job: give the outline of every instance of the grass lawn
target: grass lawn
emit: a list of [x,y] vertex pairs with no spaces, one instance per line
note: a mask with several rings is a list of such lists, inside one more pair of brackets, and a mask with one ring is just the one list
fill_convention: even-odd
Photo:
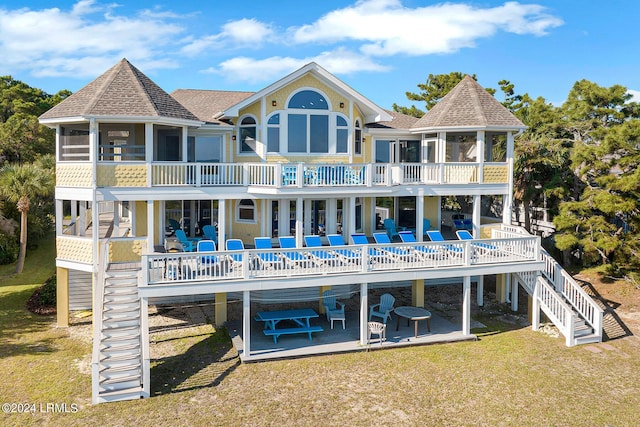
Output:
[[[68,330],[55,328],[54,317],[31,315],[25,308],[26,299],[54,272],[53,245],[50,241],[29,253],[24,274],[12,275],[12,266],[0,267],[0,403],[35,404],[35,412],[0,414],[0,425],[112,426],[151,425],[189,426],[196,425],[278,425],[315,426],[319,425],[558,426],[635,426],[640,418],[640,340],[634,335],[600,344],[567,348],[563,338],[552,338],[527,328],[514,329],[505,324],[493,323],[487,330],[477,331],[480,341],[314,357],[240,365],[226,334],[207,325],[169,331],[153,337],[152,354],[159,354],[152,366],[152,398],[91,406],[91,379],[86,366],[90,358],[91,345],[85,340],[71,338]],[[47,411],[47,403],[66,404],[70,414]]]

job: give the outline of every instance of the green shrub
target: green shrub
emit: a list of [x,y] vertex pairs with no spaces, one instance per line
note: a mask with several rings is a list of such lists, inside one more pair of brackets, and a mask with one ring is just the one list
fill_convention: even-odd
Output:
[[40,289],[39,300],[40,305],[45,306],[56,306],[56,288],[57,280],[55,275],[50,277]]
[[10,264],[16,261],[18,256],[19,251],[19,247],[18,243],[14,237],[0,232],[0,265]]

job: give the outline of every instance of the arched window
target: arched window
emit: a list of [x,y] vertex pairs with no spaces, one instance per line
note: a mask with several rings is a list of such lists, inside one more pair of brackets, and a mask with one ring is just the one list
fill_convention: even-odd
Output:
[[255,205],[253,201],[249,199],[243,199],[238,201],[237,208],[237,222],[245,222],[256,223],[256,209]]
[[280,115],[281,114],[277,113],[272,115],[269,119],[267,123],[267,152],[280,152]]
[[257,127],[256,124],[256,120],[252,117],[246,117],[241,120],[240,125],[240,153],[256,153],[256,131]]
[[291,97],[289,103],[287,108],[313,109],[320,110],[328,110],[328,106],[327,102],[322,95],[315,91],[311,90],[302,90]]
[[341,116],[336,116],[336,153],[348,153],[348,124],[345,118]]
[[359,155],[363,154],[362,153],[362,131],[359,120],[356,120],[355,124],[354,141],[354,154]]

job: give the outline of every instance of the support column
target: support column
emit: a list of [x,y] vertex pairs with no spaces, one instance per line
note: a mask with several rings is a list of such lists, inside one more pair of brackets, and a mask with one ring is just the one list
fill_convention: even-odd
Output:
[[326,229],[326,234],[337,234],[337,200],[332,198],[326,200],[326,225],[325,223]]
[[368,333],[368,283],[361,283],[360,288],[360,345],[367,345]]
[[508,165],[508,192],[503,197],[503,217],[502,222],[505,224],[510,225],[512,221],[513,199],[514,181],[513,183],[514,157],[514,136],[513,132],[507,132],[507,146],[506,161]]
[[497,274],[496,277],[496,298],[497,302],[501,303],[505,303],[507,300],[507,296],[506,278],[506,274]]
[[323,304],[322,294],[326,291],[331,289],[331,286],[320,286],[319,293],[319,301],[318,312],[321,314],[326,314],[325,306]]
[[420,194],[416,198],[416,239],[419,241],[423,241],[423,237],[426,232],[424,229],[424,196],[420,190]]
[[69,272],[67,268],[57,267],[56,270],[56,276],[57,280],[56,285],[56,299],[57,321],[57,327],[69,327]]
[[518,310],[519,299],[518,295],[519,285],[518,281],[513,278],[511,278],[511,310],[515,312],[519,311]]
[[[312,200],[306,198],[303,203],[304,208],[303,213],[303,232],[305,235],[310,234],[317,234],[313,232],[311,227],[312,219]],[[317,229],[317,224],[315,224],[315,225]]]
[[529,315],[533,330],[538,330],[540,325],[540,308],[539,299],[540,289],[540,285],[538,280],[536,280],[534,288],[534,292],[533,296],[529,296]]
[[424,307],[424,279],[418,279],[412,281],[412,305],[418,307]]
[[303,198],[299,196],[296,200],[296,214],[295,231],[295,235],[296,247],[300,248],[303,247],[303,228],[304,224],[303,215]]
[[473,213],[472,215],[473,229],[472,233],[475,238],[480,238],[481,210],[481,195],[473,195]]
[[[356,208],[356,197],[348,197],[345,202],[346,216],[343,212],[343,235],[348,236],[356,232],[356,220],[355,216]],[[345,221],[347,226],[346,233],[344,229]]]
[[477,304],[480,308],[484,305],[483,301],[484,281],[484,275],[483,277],[482,275],[478,277],[477,286]]
[[278,210],[278,236],[290,236],[290,202],[288,199],[282,200],[282,199],[278,201],[279,205]]
[[218,223],[217,227],[218,235],[218,246],[219,246],[218,250],[221,250],[220,247],[224,248],[226,235],[227,235],[226,226],[227,222],[226,217],[227,210],[226,203],[226,199],[220,199],[218,202]]
[[250,326],[251,322],[250,301],[250,291],[243,291],[243,319],[242,323],[243,343],[243,357],[247,359],[250,355]]
[[471,318],[470,314],[471,310],[471,280],[470,276],[463,276],[463,288],[462,327],[462,333],[465,335],[470,335],[470,326]]
[[227,292],[215,293],[214,317],[215,327],[221,327],[227,320]]
[[154,200],[147,200],[147,243],[148,247],[147,251],[150,253],[154,253],[155,235],[155,231],[154,212],[155,214],[154,205]]

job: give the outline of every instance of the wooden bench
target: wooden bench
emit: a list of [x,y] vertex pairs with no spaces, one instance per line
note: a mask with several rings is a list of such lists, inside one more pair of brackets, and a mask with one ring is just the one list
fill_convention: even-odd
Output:
[[265,335],[269,336],[273,336],[274,343],[277,343],[277,339],[280,335],[293,334],[304,333],[308,333],[309,340],[312,340],[312,332],[322,332],[323,328],[319,326],[301,326],[299,327],[286,328],[278,329],[264,329],[263,331]]

